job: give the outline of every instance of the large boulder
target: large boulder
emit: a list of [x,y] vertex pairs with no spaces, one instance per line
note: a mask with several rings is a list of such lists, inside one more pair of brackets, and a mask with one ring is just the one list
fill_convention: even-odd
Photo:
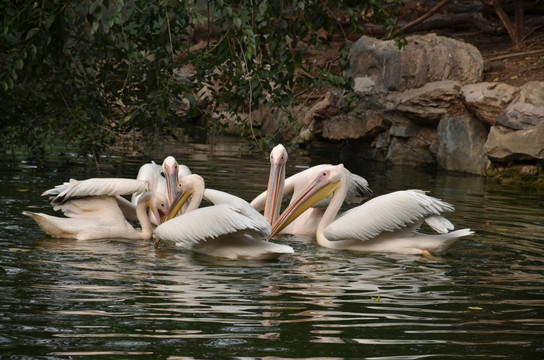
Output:
[[483,125],[478,121],[469,116],[464,116],[459,118],[455,118],[447,117],[441,120],[437,129],[438,142],[437,161],[440,166],[444,169],[482,175],[489,165],[489,161],[484,153],[484,148],[487,136],[487,131]]
[[303,120],[303,124],[314,134],[321,134],[323,125],[322,121],[332,118],[340,113],[340,109],[338,108],[339,98],[341,96],[338,91],[330,91],[325,94],[324,98],[314,104],[306,113]]
[[403,91],[407,89],[422,87],[425,83],[446,80],[457,80],[463,85],[481,81],[484,67],[483,59],[477,48],[467,43],[433,34],[406,36],[407,44],[400,50],[394,40],[384,41],[364,36],[354,43],[351,49],[349,57],[352,71],[352,76],[355,82],[357,91],[361,93],[395,91]]
[[525,130],[533,127],[544,121],[544,106],[536,106],[528,103],[520,102],[513,102],[508,107],[504,113],[499,117],[496,123],[513,130]]
[[532,81],[525,84],[519,88],[519,96],[510,103],[505,110],[498,118],[494,126],[490,128],[489,135],[485,147],[485,152],[490,159],[496,162],[503,163],[519,160],[523,162],[530,161],[538,161],[544,159],[544,82],[540,82]]
[[519,101],[521,102],[530,104],[536,106],[544,106],[544,81],[531,81],[524,84],[520,87],[520,96]]
[[540,160],[544,160],[544,121],[528,129],[514,131],[499,125],[491,127],[487,141],[485,145],[485,152],[490,159],[499,162],[504,162],[514,160],[532,160],[536,159]]
[[488,125],[494,125],[499,117],[518,94],[519,90],[518,88],[504,83],[484,82],[483,83],[471,84],[461,87],[461,93],[464,101],[467,107],[479,120]]
[[362,114],[343,114],[335,116],[322,122],[321,136],[326,139],[335,141],[349,139],[355,139],[370,140],[380,133],[384,132],[390,125],[382,116],[371,110],[367,110]]
[[392,92],[387,95],[387,100],[386,107],[395,112],[399,112],[416,123],[423,126],[437,126],[441,118],[447,114],[460,102],[459,93],[461,87],[458,81],[447,80],[428,83],[416,89],[409,89],[402,92]]
[[436,164],[436,159],[433,153],[433,144],[436,143],[436,133],[434,129],[426,128],[419,128],[416,135],[411,137],[405,137],[391,136],[391,140],[385,158],[388,163],[399,165],[409,165],[432,164]]
[[512,100],[503,113],[497,119],[496,123],[512,130],[528,130],[544,121],[544,82],[531,81],[523,85],[519,88],[519,95],[517,100]]

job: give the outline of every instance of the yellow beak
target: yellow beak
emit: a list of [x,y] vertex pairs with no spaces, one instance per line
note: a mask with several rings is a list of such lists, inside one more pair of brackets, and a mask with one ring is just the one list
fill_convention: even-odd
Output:
[[337,190],[341,183],[339,182],[330,182],[327,176],[322,176],[320,175],[303,191],[299,197],[295,199],[274,224],[272,228],[272,231],[268,238],[269,239],[277,233],[281,231],[305,211],[320,201],[326,198]]
[[178,193],[173,202],[170,208],[167,213],[164,221],[167,221],[172,219],[177,216],[183,206],[193,194],[194,193],[194,189],[190,189],[189,191],[183,192]]

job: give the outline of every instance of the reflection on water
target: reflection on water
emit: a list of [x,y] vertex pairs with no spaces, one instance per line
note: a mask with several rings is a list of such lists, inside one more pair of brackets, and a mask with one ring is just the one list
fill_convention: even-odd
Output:
[[[407,188],[420,188],[456,205],[456,211],[450,218],[458,228],[471,227],[478,234],[462,240],[446,256],[428,257],[341,252],[315,246],[313,238],[282,235],[275,240],[292,246],[296,252],[273,262],[233,261],[219,260],[188,253],[167,243],[157,250],[148,242],[116,239],[112,240],[81,241],[46,238],[32,221],[19,215],[23,209],[51,212],[49,204],[39,196],[42,191],[70,177],[81,178],[96,176],[134,176],[141,161],[130,161],[93,170],[82,167],[61,168],[47,167],[39,168],[10,164],[1,171],[2,191],[0,221],[0,282],[2,289],[0,335],[0,356],[60,357],[201,358],[263,357],[294,358],[396,358],[400,359],[437,358],[542,358],[544,353],[544,221],[543,216],[544,194],[535,189],[498,188],[477,177],[438,173],[433,170],[396,168],[365,164],[344,154],[342,160],[349,169],[366,177],[376,194]],[[195,146],[189,151],[168,150],[205,178],[209,185],[250,199],[264,189],[268,174],[267,157],[255,158],[239,157],[238,144],[213,147]],[[312,164],[337,160],[290,156],[290,174]]]

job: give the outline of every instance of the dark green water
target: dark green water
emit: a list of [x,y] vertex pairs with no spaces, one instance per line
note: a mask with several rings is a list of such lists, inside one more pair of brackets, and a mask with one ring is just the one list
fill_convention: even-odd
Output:
[[[400,189],[419,188],[456,205],[456,212],[448,217],[458,228],[471,227],[477,234],[461,241],[445,256],[427,257],[339,252],[317,247],[311,238],[282,235],[275,240],[291,245],[297,253],[274,262],[224,261],[198,256],[167,246],[156,249],[148,241],[113,240],[79,241],[47,238],[31,219],[19,214],[24,210],[54,213],[41,192],[72,177],[80,179],[92,177],[135,177],[139,166],[151,158],[126,160],[108,159],[99,170],[82,166],[61,167],[51,164],[38,167],[16,162],[2,162],[0,229],[0,358],[147,358],[151,359],[172,358],[275,358],[396,359],[442,358],[544,359],[544,194],[533,188],[487,184],[482,178],[407,168],[387,168],[378,164],[369,164],[345,154],[322,153],[317,156],[290,156],[288,174],[318,163],[344,163],[351,171],[366,177],[376,195]],[[168,153],[204,177],[208,186],[231,192],[249,200],[265,189],[268,176],[268,157],[239,157],[236,144],[227,142],[213,147],[192,145],[164,148],[152,157],[158,163]]]

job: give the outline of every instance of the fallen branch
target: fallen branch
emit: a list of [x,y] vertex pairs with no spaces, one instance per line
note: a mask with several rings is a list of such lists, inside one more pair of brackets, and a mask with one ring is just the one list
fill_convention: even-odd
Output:
[[521,56],[532,55],[542,53],[544,53],[544,49],[540,49],[538,50],[532,50],[514,53],[511,53],[494,57],[492,58],[486,59],[486,61],[494,61],[509,58]]
[[442,0],[440,3],[435,6],[425,14],[417,19],[405,25],[401,28],[401,31],[406,32],[415,26],[419,24],[430,17],[434,14],[449,2],[451,0]]

